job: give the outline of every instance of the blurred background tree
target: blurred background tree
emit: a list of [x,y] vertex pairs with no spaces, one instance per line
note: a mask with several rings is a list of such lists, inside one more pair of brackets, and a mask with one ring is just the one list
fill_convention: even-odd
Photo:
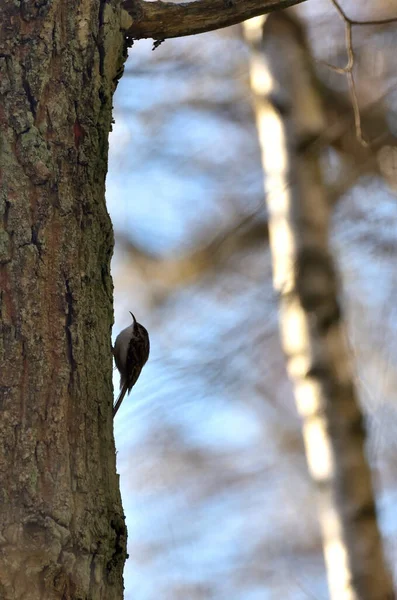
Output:
[[[129,555],[125,570],[126,600],[177,599],[328,598],[312,488],[307,473],[300,430],[278,336],[276,296],[273,292],[260,152],[249,88],[249,51],[239,26],[217,32],[165,42],[152,54],[150,41],[135,43],[117,92],[107,192],[117,242],[113,265],[116,299],[116,332],[127,324],[131,309],[151,333],[152,355],[136,387],[117,415],[115,429],[123,498],[129,532]],[[363,143],[358,138],[347,74],[329,66],[344,67],[346,62],[345,23],[329,1],[320,0],[291,9],[306,29],[328,121],[319,142],[328,195],[333,207],[332,242],[343,281],[343,301],[355,363],[357,383],[370,434],[369,456],[378,490],[378,508],[390,563],[395,564],[396,521],[392,510],[397,490],[397,465],[395,459],[396,320],[393,300],[397,284],[393,260],[397,238],[395,107],[397,101],[394,50],[395,23],[353,27],[355,97],[360,110]],[[392,3],[385,0],[376,4],[345,2],[344,8],[351,18],[370,21],[395,17]]]

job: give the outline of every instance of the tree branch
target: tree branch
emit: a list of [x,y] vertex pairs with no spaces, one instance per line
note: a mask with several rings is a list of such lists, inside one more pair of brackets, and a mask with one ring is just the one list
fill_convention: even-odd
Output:
[[255,212],[243,217],[240,222],[234,223],[228,228],[220,232],[212,239],[205,241],[186,255],[175,257],[158,257],[143,250],[132,241],[119,232],[117,237],[129,254],[135,267],[143,273],[146,280],[174,290],[181,286],[193,282],[226,264],[227,259],[241,252],[254,249],[259,244],[265,244],[268,240],[268,233],[267,224],[257,216],[259,212]]
[[172,2],[136,0],[124,0],[123,6],[133,21],[126,31],[126,35],[133,39],[152,38],[156,40],[163,40],[169,38],[192,35],[226,27],[236,24],[253,17],[265,14],[301,3],[306,0],[198,0],[176,4]]

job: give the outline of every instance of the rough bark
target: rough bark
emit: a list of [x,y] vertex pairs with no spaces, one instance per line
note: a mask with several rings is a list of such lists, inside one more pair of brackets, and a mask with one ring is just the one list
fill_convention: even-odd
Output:
[[132,39],[152,38],[156,40],[163,40],[169,38],[192,35],[226,27],[236,24],[253,17],[289,7],[300,3],[306,0],[246,0],[242,1],[230,0],[196,0],[189,2],[177,3],[171,2],[139,0],[124,0],[123,5],[126,11],[125,16],[128,36]]
[[112,288],[109,266],[113,248],[113,233],[104,198],[104,188],[113,91],[124,60],[124,43],[120,25],[120,8],[117,0],[46,0],[39,2],[5,0],[0,3],[0,192],[0,309],[1,329],[0,362],[0,594],[1,600],[122,599],[126,532],[115,466],[112,414],[112,368],[110,329],[113,321]]
[[309,469],[316,484],[320,522],[331,597],[336,600],[385,600],[394,598],[393,584],[384,556],[377,521],[370,469],[365,454],[365,435],[338,298],[339,286],[328,242],[328,204],[322,180],[319,161],[312,144],[323,132],[325,121],[319,97],[311,72],[311,62],[303,33],[297,23],[285,14],[271,15],[266,23],[262,42],[262,23],[258,20],[245,24],[245,34],[252,47],[251,77],[266,181],[270,239],[273,261],[274,285],[280,296],[280,327],[290,375],[293,382],[297,406],[303,420],[303,432]]

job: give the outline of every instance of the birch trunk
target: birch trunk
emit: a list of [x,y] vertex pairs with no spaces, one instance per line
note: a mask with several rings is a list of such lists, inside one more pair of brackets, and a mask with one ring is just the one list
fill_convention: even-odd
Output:
[[273,260],[274,285],[280,296],[280,324],[282,341],[294,389],[297,406],[303,420],[303,432],[309,469],[317,490],[319,516],[331,598],[335,600],[384,600],[394,598],[392,581],[384,556],[377,522],[370,470],[365,455],[365,433],[356,391],[338,296],[338,282],[328,242],[328,205],[319,162],[311,143],[323,133],[325,125],[320,99],[312,75],[310,58],[304,36],[298,24],[288,16],[281,13],[272,15],[267,20],[262,31],[263,17],[245,23],[244,30],[252,50],[251,77],[266,182],[270,240]]
[[123,594],[122,571],[126,554],[126,532],[115,466],[112,414],[112,365],[110,334],[113,317],[110,263],[113,247],[113,233],[104,198],[113,91],[124,60],[124,43],[120,28],[120,5],[116,0],[51,0],[40,2],[4,0],[0,4],[0,311],[1,329],[0,362],[0,596],[2,600],[121,599]]

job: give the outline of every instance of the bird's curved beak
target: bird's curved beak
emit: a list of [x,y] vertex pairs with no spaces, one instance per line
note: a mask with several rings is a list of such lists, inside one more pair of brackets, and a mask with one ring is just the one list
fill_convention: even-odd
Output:
[[135,326],[136,324],[136,320],[134,314],[130,311],[129,310],[131,317],[132,315],[132,317],[134,324]]

